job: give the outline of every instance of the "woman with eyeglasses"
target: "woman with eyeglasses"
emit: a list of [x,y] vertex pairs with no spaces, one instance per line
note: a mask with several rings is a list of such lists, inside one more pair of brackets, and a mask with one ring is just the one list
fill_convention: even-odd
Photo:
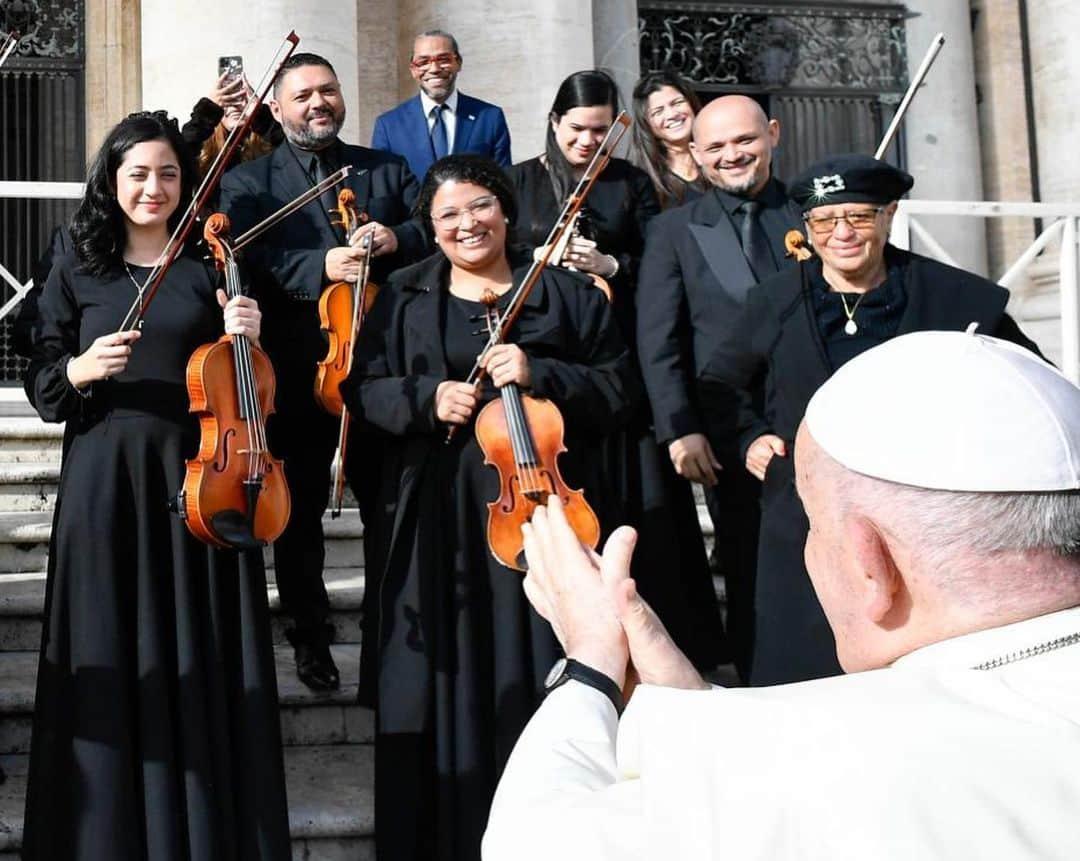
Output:
[[196,170],[175,122],[159,111],[129,115],[109,133],[88,171],[85,195],[70,224],[74,250],[54,264],[40,301],[40,331],[26,376],[26,393],[44,421],[66,422],[65,452],[49,546],[45,607],[27,791],[22,857],[38,860],[185,861],[196,859],[283,861],[291,857],[272,643],[262,553],[214,550],[195,539],[171,507],[184,482],[186,458],[193,457],[199,444],[198,420],[190,414],[185,369],[194,349],[227,333],[259,339],[260,311],[249,297],[226,300],[214,271],[192,246],[176,258],[137,331],[118,332],[191,197]]
[[[690,484],[676,474],[666,451],[661,450],[655,438],[649,406],[644,400],[626,424],[607,438],[597,456],[602,459],[612,502],[621,509],[621,522],[633,526],[639,533],[632,571],[642,593],[658,613],[677,643],[702,671],[711,670],[725,658],[722,640],[723,628]],[[542,244],[564,205],[616,117],[620,101],[615,83],[604,71],[586,70],[572,74],[561,83],[551,107],[544,154],[509,169],[521,207],[513,224],[520,238],[535,247]],[[647,224],[660,208],[651,180],[646,173],[623,159],[613,158],[598,178],[585,203],[583,235],[572,241],[561,265],[604,277],[611,285],[614,314],[626,343],[636,345],[637,273]]]
[[[857,355],[900,334],[922,330],[963,330],[975,322],[980,333],[1002,338],[1039,352],[1005,310],[1009,292],[980,277],[888,244],[891,223],[901,197],[913,186],[914,179],[905,172],[866,155],[832,155],[802,172],[790,185],[790,196],[803,211],[806,238],[814,253],[800,264],[760,283],[750,291],[737,343],[719,344],[702,374],[703,384],[717,393],[705,403],[739,401],[736,426],[728,443],[735,448],[751,474],[762,481],[762,512],[756,590],[754,644],[750,683],[768,685],[805,680],[840,673],[833,636],[805,571],[803,553],[808,525],[794,485],[793,440],[809,399],[826,379]],[[759,406],[732,384],[747,390],[752,382],[764,382],[765,402]]]
[[635,160],[646,172],[652,182],[661,205],[665,209],[683,204],[703,194],[708,186],[690,150],[694,120],[701,107],[697,95],[678,74],[670,70],[646,73],[636,84],[632,94],[633,116],[633,139]]
[[[487,543],[488,504],[499,496],[498,471],[486,465],[472,425],[478,411],[511,382],[530,394],[551,400],[564,415],[567,450],[558,462],[566,481],[593,502],[601,481],[592,456],[600,440],[623,422],[643,393],[606,297],[579,274],[545,269],[505,342],[485,355],[489,381],[478,391],[465,381],[487,341],[483,297],[494,292],[500,314],[529,267],[529,252],[514,253],[511,226],[518,209],[513,191],[498,164],[484,157],[465,154],[435,161],[423,182],[416,209],[431,231],[439,251],[425,261],[395,272],[374,303],[355,346],[352,371],[340,390],[352,414],[389,438],[379,497],[377,533],[390,541],[367,566],[367,588],[377,590],[378,604],[364,620],[364,650],[376,655],[376,840],[379,859],[477,859],[492,794],[516,738],[539,702],[545,675],[561,655],[550,629],[525,600],[521,573],[498,564]],[[592,502],[601,522],[613,526],[604,510]]]
[[600,485],[593,456],[600,439],[626,420],[642,394],[631,359],[604,295],[580,274],[545,269],[505,342],[487,352],[484,365],[491,379],[478,390],[465,381],[487,341],[482,298],[490,291],[501,314],[528,268],[531,252],[515,253],[510,241],[517,203],[502,168],[484,156],[455,155],[438,160],[427,173],[416,207],[439,249],[428,259],[395,273],[379,294],[357,341],[351,374],[340,390],[354,416],[387,436],[376,528],[389,541],[367,565],[368,589],[377,590],[377,607],[365,617],[364,648],[376,655],[376,840],[379,859],[477,859],[493,791],[510,750],[541,697],[544,678],[561,653],[548,627],[531,608],[522,590],[522,575],[496,562],[487,542],[488,505],[499,496],[499,476],[478,447],[473,424],[476,414],[510,382],[560,408],[565,422],[567,450],[558,462],[568,486],[583,488],[603,524],[614,525],[595,501]]

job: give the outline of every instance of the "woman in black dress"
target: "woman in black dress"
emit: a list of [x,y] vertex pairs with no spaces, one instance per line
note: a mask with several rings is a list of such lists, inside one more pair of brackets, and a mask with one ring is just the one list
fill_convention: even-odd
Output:
[[49,551],[47,593],[35,708],[23,850],[26,859],[150,859],[164,861],[199,859],[282,861],[290,856],[285,786],[265,579],[261,554],[211,550],[194,538],[170,507],[184,479],[184,461],[197,449],[198,428],[189,412],[184,370],[193,349],[220,336],[223,330],[258,339],[260,317],[256,304],[246,297],[225,302],[213,272],[195,254],[181,254],[166,276],[138,332],[116,333],[190,197],[195,169],[175,123],[159,112],[131,115],[110,132],[89,171],[86,193],[71,226],[76,251],[55,264],[40,301],[41,331],[26,378],[27,394],[45,421],[67,421],[71,440],[65,455]]
[[701,107],[698,96],[679,75],[669,70],[646,73],[635,86],[632,94],[633,116],[633,139],[635,160],[649,175],[661,205],[665,209],[683,204],[698,197],[709,188],[690,150],[693,122]]
[[[626,425],[603,442],[603,457],[609,484],[621,509],[621,522],[637,528],[639,535],[632,572],[643,594],[655,609],[682,650],[704,671],[713,668],[721,659],[722,626],[690,484],[676,474],[666,451],[661,450],[653,435],[648,404],[644,400]],[[600,71],[580,71],[568,77],[560,86],[552,106],[544,154],[508,169],[520,204],[514,224],[519,238],[534,247],[543,244],[566,200],[601,143],[618,110],[618,91],[611,77]],[[637,272],[648,220],[660,210],[649,176],[625,160],[613,158],[597,179],[585,203],[585,235],[572,241],[562,265],[604,277],[612,288],[614,313],[626,343],[635,344]]]
[[[378,590],[377,613],[365,617],[365,650],[377,650],[376,809],[378,857],[384,861],[479,858],[480,844],[496,782],[515,741],[539,701],[543,680],[560,652],[547,624],[529,607],[519,573],[497,563],[486,541],[488,506],[499,494],[498,473],[485,463],[471,424],[477,411],[510,381],[552,402],[563,412],[568,452],[559,459],[566,482],[592,498],[600,485],[589,456],[601,437],[623,422],[642,392],[605,297],[581,276],[556,270],[545,270],[505,343],[489,351],[484,362],[492,380],[477,393],[465,380],[486,342],[480,300],[487,289],[498,295],[500,313],[528,266],[508,252],[508,223],[517,212],[513,194],[500,167],[485,157],[460,154],[439,160],[427,173],[417,207],[441,250],[426,260],[395,273],[378,296],[357,341],[352,372],[340,390],[353,414],[389,435],[380,493],[378,534],[390,537],[377,570],[368,568],[368,588]],[[447,445],[448,428],[458,429]]]

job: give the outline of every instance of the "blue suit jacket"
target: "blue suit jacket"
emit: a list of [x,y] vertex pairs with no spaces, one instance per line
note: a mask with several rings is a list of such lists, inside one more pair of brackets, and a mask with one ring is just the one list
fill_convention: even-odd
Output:
[[[402,156],[406,159],[413,174],[421,181],[434,160],[427,123],[419,94],[378,117],[374,126],[371,145],[373,149],[388,151]],[[501,108],[459,92],[453,153],[477,153],[491,157],[504,168],[511,164],[509,131]]]

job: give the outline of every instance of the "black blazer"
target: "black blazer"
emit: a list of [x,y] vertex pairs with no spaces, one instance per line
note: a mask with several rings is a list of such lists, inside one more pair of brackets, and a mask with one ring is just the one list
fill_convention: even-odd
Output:
[[[656,216],[649,226],[639,272],[637,336],[638,355],[652,409],[656,438],[662,444],[691,433],[705,432],[695,381],[709,360],[714,343],[731,330],[756,279],[744,255],[736,228],[717,196],[709,191],[702,197]],[[794,229],[802,219],[796,206],[789,202],[784,209]],[[783,247],[772,249],[777,260],[785,260]]]
[[[734,385],[743,389],[764,383],[764,411],[755,410],[743,391],[732,440],[742,463],[748,446],[762,433],[774,433],[792,444],[810,398],[833,373],[816,321],[805,263],[762,282],[751,291],[735,337],[718,341],[702,373],[702,382],[706,387]],[[974,321],[981,333],[1008,340],[1041,355],[1037,347],[1005,311],[1009,292],[984,278],[913,253],[888,246],[889,259],[902,267],[907,304],[896,335],[929,330],[963,331]],[[712,427],[722,427],[726,422],[718,415]],[[708,399],[717,404],[722,397]]]
[[[344,243],[340,230],[332,227],[330,217],[317,199],[279,223],[243,252],[268,304],[286,297],[316,301],[326,283],[324,264],[326,251]],[[355,168],[342,185],[335,187],[334,197],[343,186],[354,190],[358,208],[372,219],[391,227],[399,242],[396,253],[376,259],[371,276],[378,282],[395,269],[430,253],[428,237],[411,214],[420,187],[401,156],[352,145],[342,145],[342,162]],[[286,142],[270,154],[231,169],[222,179],[220,209],[230,216],[234,237],[240,234],[312,187],[305,169]]]

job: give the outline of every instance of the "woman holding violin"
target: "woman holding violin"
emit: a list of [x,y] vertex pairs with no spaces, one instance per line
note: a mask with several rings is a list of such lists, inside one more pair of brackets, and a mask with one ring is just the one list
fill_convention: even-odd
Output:
[[118,332],[191,196],[196,171],[175,122],[160,111],[128,116],[110,132],[89,170],[85,196],[70,225],[76,251],[54,265],[40,301],[41,331],[26,378],[28,396],[44,420],[67,422],[69,432],[49,548],[47,591],[26,806],[24,857],[28,859],[199,859],[283,861],[291,856],[265,575],[261,553],[211,549],[194,538],[170,505],[184,481],[185,458],[194,456],[199,432],[189,409],[184,373],[193,350],[224,332],[258,340],[261,316],[254,300],[238,296],[226,302],[213,271],[196,252],[183,251],[168,271],[138,330]]
[[473,427],[478,413],[511,384],[532,397],[548,399],[562,412],[567,450],[557,463],[567,484],[593,498],[600,484],[592,454],[602,437],[624,422],[640,396],[640,386],[605,296],[581,276],[547,267],[526,299],[504,342],[486,351],[481,361],[489,380],[478,389],[465,381],[488,341],[485,300],[501,315],[529,266],[529,255],[510,252],[510,225],[518,211],[513,192],[499,166],[485,157],[459,154],[437,161],[426,176],[417,207],[440,249],[428,259],[395,273],[379,294],[358,339],[351,375],[340,387],[347,407],[359,418],[389,435],[379,502],[379,535],[391,536],[379,570],[368,569],[368,588],[378,590],[378,612],[365,617],[365,650],[377,650],[376,805],[378,858],[392,859],[477,859],[492,793],[512,745],[537,704],[545,675],[559,655],[558,644],[524,597],[520,573],[497,562],[488,541],[488,505],[501,496],[500,471],[486,463]]
[[[632,572],[643,594],[663,620],[681,649],[703,670],[710,670],[721,660],[720,641],[722,627],[691,489],[678,477],[654,439],[648,405],[644,400],[624,426],[605,440],[602,454],[608,482],[621,506],[620,522],[633,526],[639,534]],[[588,165],[618,113],[619,95],[614,81],[604,71],[588,70],[572,74],[561,83],[550,110],[545,153],[509,169],[521,206],[514,225],[521,239],[536,247],[545,241],[565,199]],[[647,223],[661,209],[647,173],[624,160],[613,158],[597,179],[583,207],[587,216],[580,236],[570,240],[560,265],[603,278],[610,286],[613,309],[625,342],[635,345],[637,274]]]

